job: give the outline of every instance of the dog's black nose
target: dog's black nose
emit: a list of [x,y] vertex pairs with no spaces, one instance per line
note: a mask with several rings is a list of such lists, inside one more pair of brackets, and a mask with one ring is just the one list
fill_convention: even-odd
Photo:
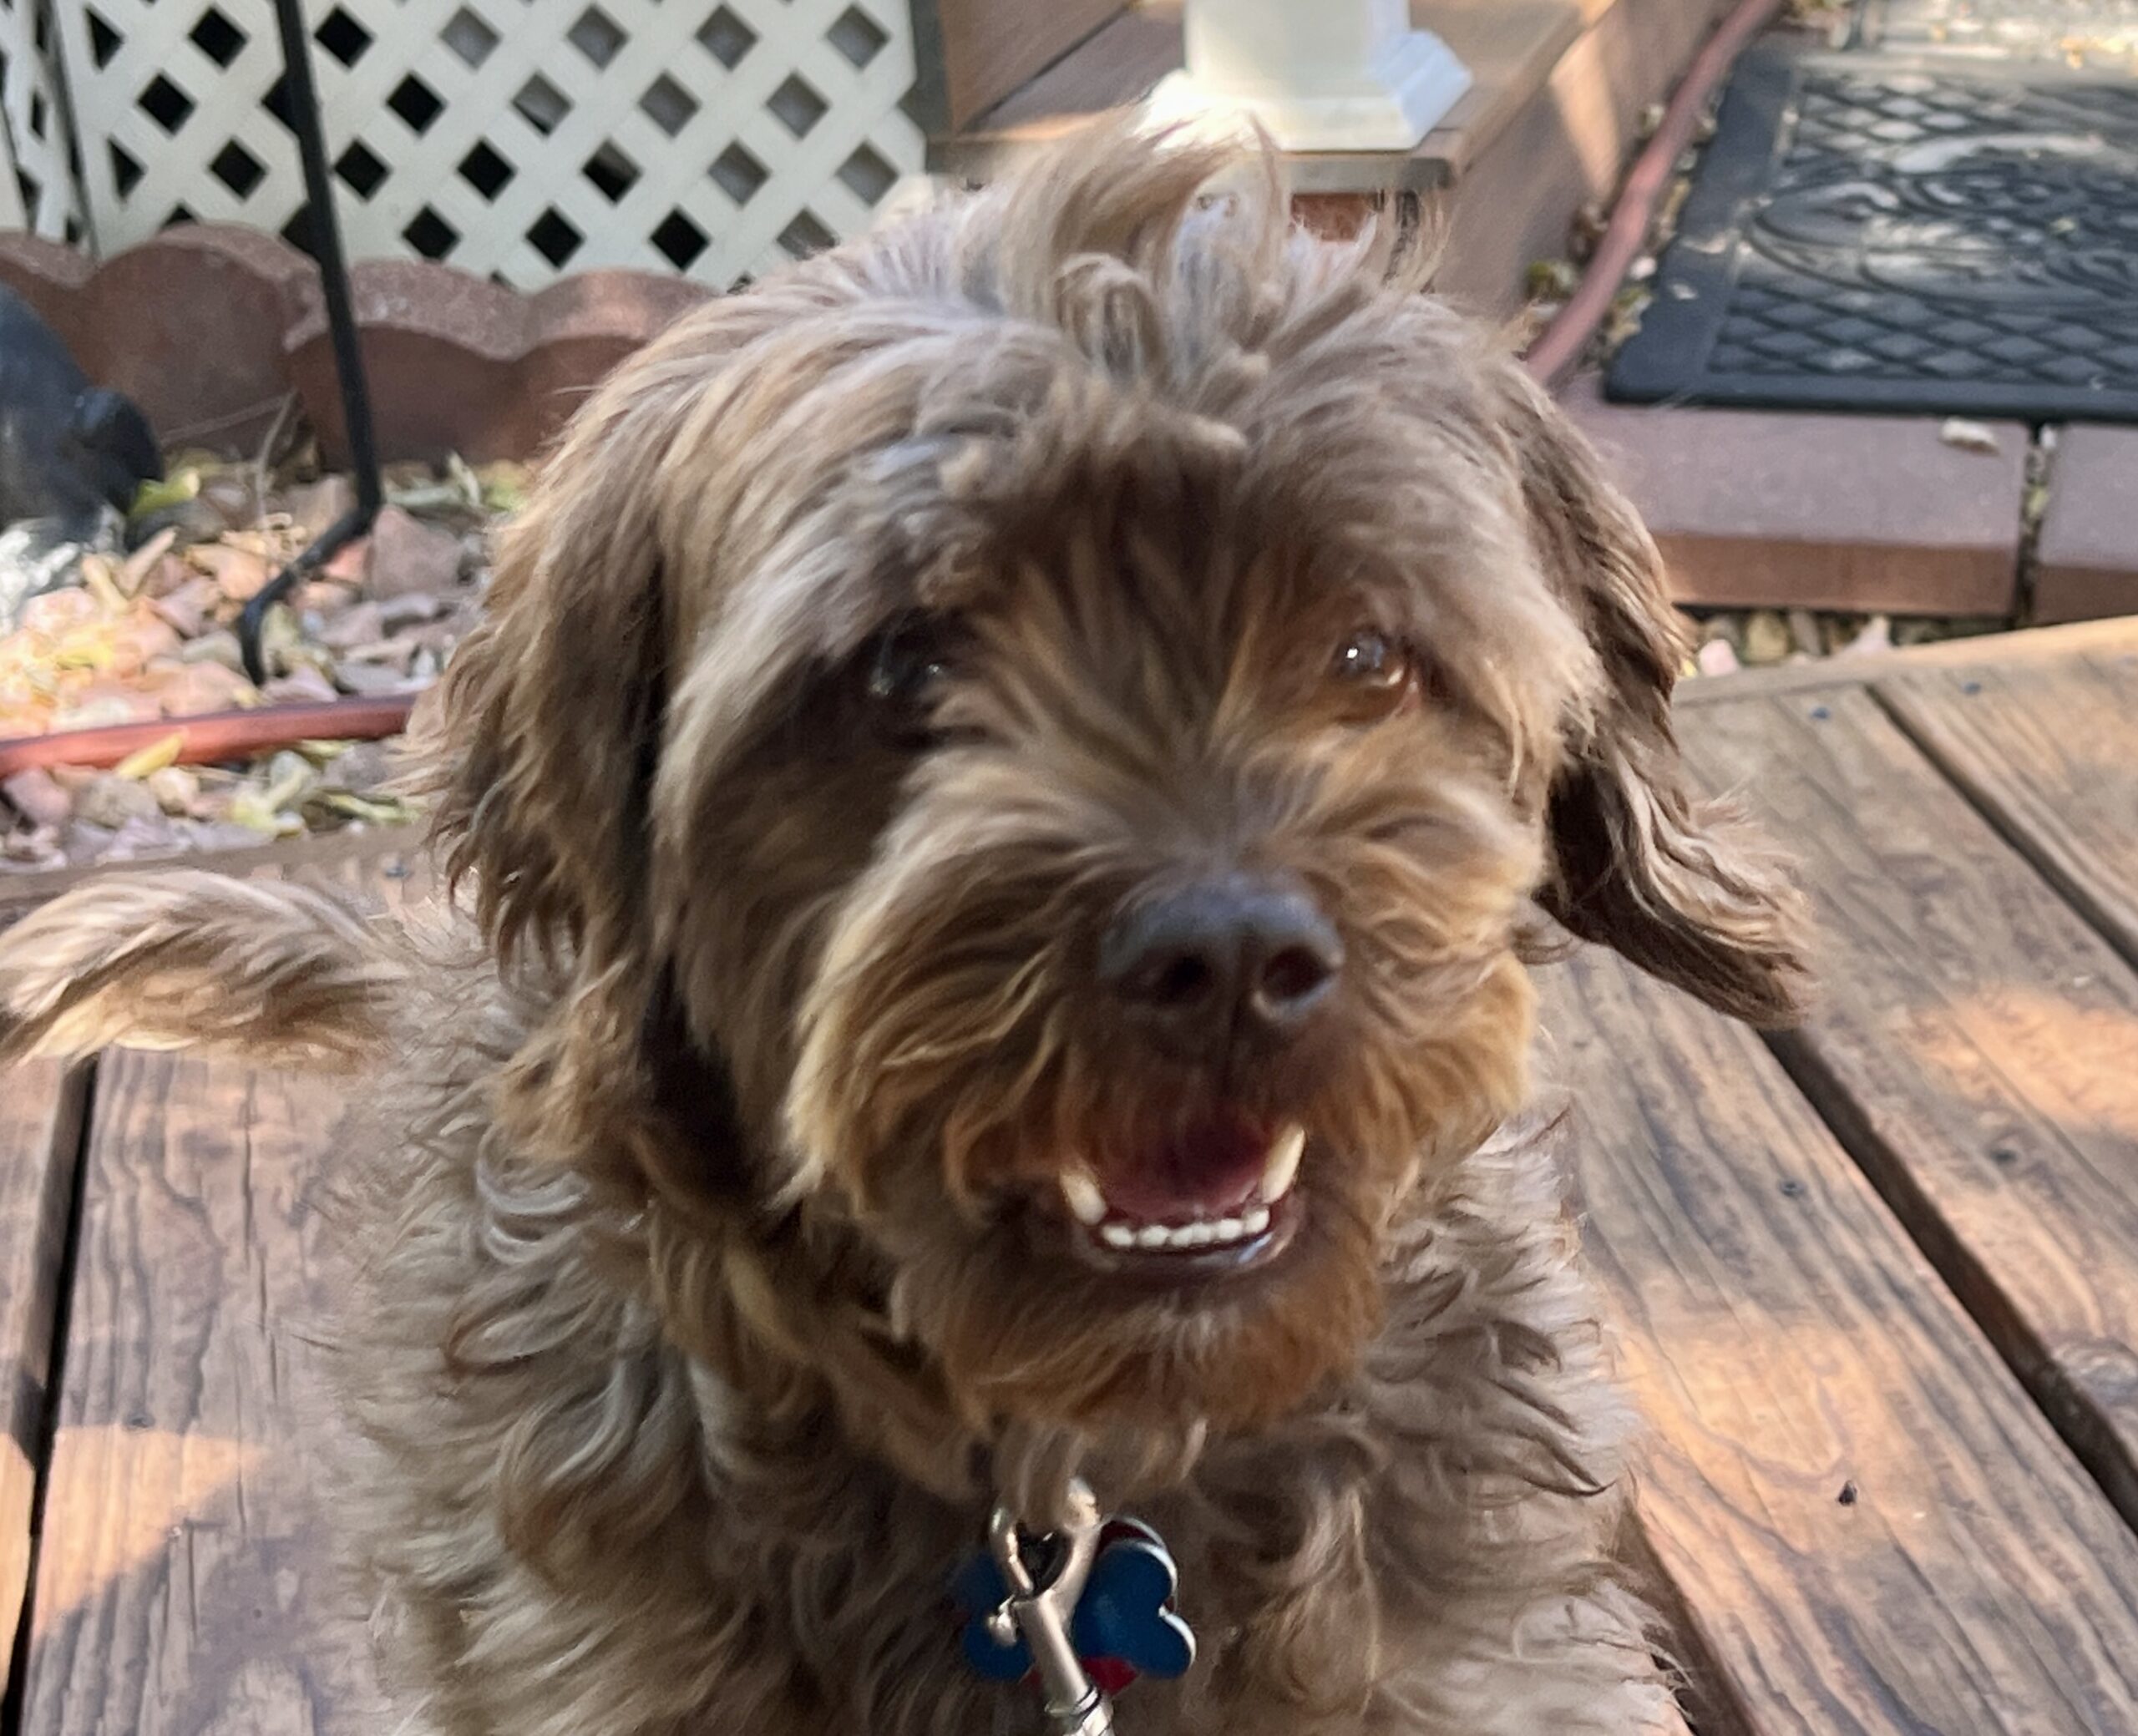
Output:
[[1131,903],[1112,921],[1101,939],[1099,964],[1101,981],[1137,1024],[1166,1047],[1188,1058],[1215,1058],[1239,1040],[1280,1041],[1293,1037],[1327,997],[1343,964],[1343,947],[1333,924],[1300,890],[1244,877],[1228,877]]

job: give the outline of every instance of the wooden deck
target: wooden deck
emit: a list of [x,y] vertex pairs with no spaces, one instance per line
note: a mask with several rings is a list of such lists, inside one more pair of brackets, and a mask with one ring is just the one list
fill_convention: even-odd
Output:
[[[1767,1043],[1592,952],[1550,974],[1548,1023],[1583,1099],[1588,1255],[1609,1298],[1624,1367],[1654,1429],[1640,1490],[1645,1544],[1674,1589],[1703,1736],[2132,1736],[2138,1729],[2138,621],[2055,631],[1695,686],[1680,706],[1684,737],[1705,778],[1741,791],[1797,851],[1824,919],[1823,1006],[1803,1032]],[[312,1079],[123,1053],[78,1073],[29,1069],[0,1091],[0,1387],[12,1450],[0,1471],[0,1621],[24,1611],[5,1717],[29,1733],[391,1732],[371,1689],[352,1612],[327,1565],[317,1450],[325,1423],[303,1321],[317,1298],[312,1183],[332,1162],[336,1094]],[[411,895],[402,861],[317,852],[286,871]]]

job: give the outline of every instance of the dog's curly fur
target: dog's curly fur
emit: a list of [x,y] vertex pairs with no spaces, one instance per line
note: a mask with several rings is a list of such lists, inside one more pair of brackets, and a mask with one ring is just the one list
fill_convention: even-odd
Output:
[[[1294,230],[1266,160],[1119,129],[695,313],[621,368],[579,415],[504,548],[489,620],[450,665],[426,747],[444,858],[466,892],[441,934],[362,935],[323,898],[183,873],[112,883],[61,900],[0,941],[0,1049],[76,1048],[128,1032],[231,1038],[273,1060],[385,1045],[393,1056],[355,1196],[360,1276],[340,1329],[346,1399],[367,1452],[347,1510],[396,1661],[448,1736],[985,1733],[1026,1727],[1035,1706],[960,1671],[943,1590],[998,1490],[1043,1516],[1075,1471],[1162,1526],[1205,1644],[1187,1681],[1136,1688],[1120,1711],[1127,1732],[1612,1735],[1673,1728],[1675,1713],[1614,1551],[1625,1435],[1559,1203],[1555,1118],[1529,1095],[1533,962],[1551,917],[1739,1016],[1783,1020],[1800,992],[1796,904],[1770,864],[1685,788],[1667,716],[1679,648],[1649,539],[1541,391],[1367,239],[1333,245]],[[1217,870],[1282,878],[1329,914],[1347,963],[1316,1034],[1249,1067],[1168,1061],[1130,1035],[1092,980],[1094,936],[1124,904]],[[1259,1271],[1153,1290],[1068,1258],[1056,1178],[1213,1113],[1310,1129],[1298,1238]],[[1409,678],[1364,695],[1330,675],[1331,650],[1363,625],[1411,660]],[[919,699],[871,673],[916,622],[938,630]]]

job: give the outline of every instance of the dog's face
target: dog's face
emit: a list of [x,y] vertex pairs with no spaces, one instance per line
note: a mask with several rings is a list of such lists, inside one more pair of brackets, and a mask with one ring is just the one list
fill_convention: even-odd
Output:
[[[792,1233],[858,1238],[890,1328],[919,1345],[970,1416],[1069,1422],[1267,1419],[1352,1360],[1376,1322],[1381,1232],[1410,1194],[1517,1106],[1531,1025],[1523,954],[1539,905],[1732,1012],[1785,1015],[1796,976],[1786,901],[1685,799],[1665,717],[1676,646],[1647,539],[1539,394],[1430,300],[1383,284],[1370,258],[1287,234],[1265,198],[1196,202],[1213,162],[1121,139],[703,312],[627,366],[580,418],[504,556],[492,619],[450,672],[443,824],[504,949],[537,938],[569,958],[572,984],[525,1065],[553,1116],[595,1121],[636,1093],[664,1103],[662,1129],[635,1148],[656,1191],[736,1202]],[[691,1079],[721,1088],[697,1150]]]

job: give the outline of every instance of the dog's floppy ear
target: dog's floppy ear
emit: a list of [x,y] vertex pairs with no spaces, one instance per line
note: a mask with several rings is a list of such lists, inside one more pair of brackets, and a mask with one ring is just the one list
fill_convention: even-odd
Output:
[[504,532],[484,621],[457,648],[424,731],[431,756],[434,835],[454,881],[471,880],[482,924],[501,955],[564,947],[590,959],[606,959],[629,947],[646,863],[646,804],[664,695],[663,610],[650,436],[656,433],[647,404],[616,393],[590,407],[548,464],[525,509]]
[[666,696],[666,625],[660,540],[658,479],[680,416],[675,392],[630,362],[576,417],[520,514],[504,530],[484,622],[458,647],[418,732],[436,842],[450,880],[469,894],[479,923],[503,964],[545,964],[563,974],[546,1022],[529,1035],[499,1109],[560,1149],[597,1131],[585,1126],[631,1095],[639,1036],[658,974],[651,966],[647,807]]
[[1602,944],[1716,1008],[1761,1026],[1789,1024],[1800,1015],[1807,984],[1801,946],[1803,904],[1779,863],[1730,807],[1695,797],[1672,729],[1669,698],[1685,645],[1652,539],[1583,441],[1541,389],[1512,364],[1501,375],[1505,426],[1517,458],[1532,537],[1548,576],[1594,649],[1604,679],[1588,715],[1574,721],[1564,763],[1549,795],[1552,870],[1541,895],[1547,909],[1575,934]]

